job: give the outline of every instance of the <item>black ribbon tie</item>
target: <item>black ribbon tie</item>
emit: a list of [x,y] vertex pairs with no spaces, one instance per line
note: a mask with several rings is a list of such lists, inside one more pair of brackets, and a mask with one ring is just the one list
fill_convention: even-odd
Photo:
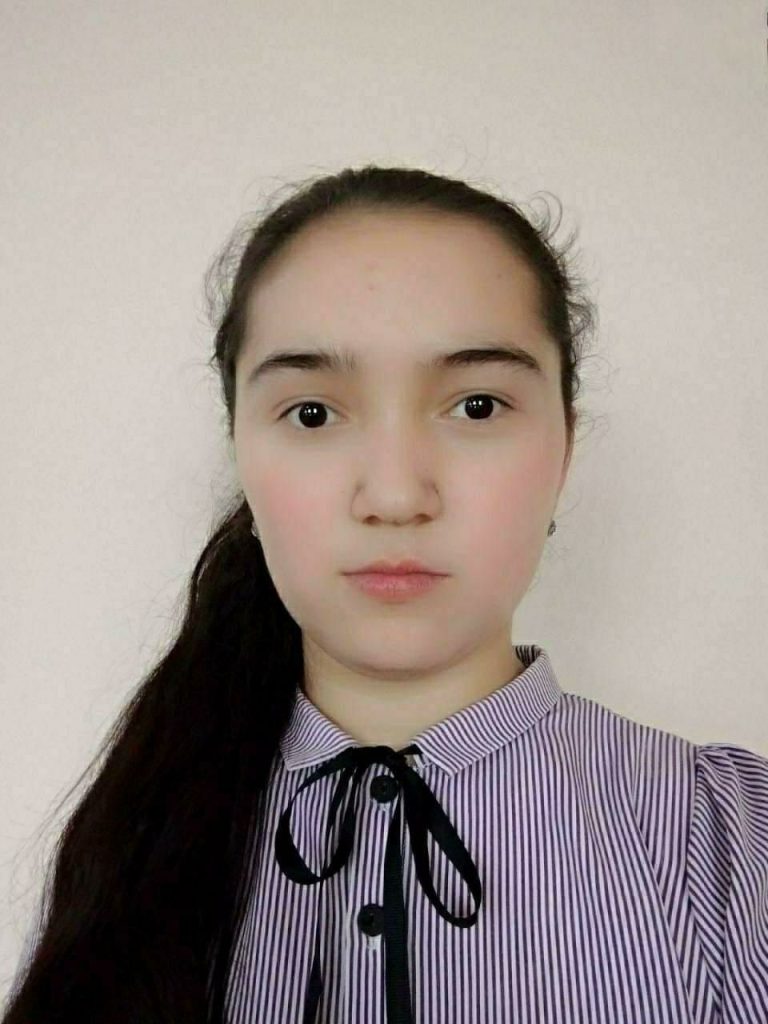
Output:
[[[415,743],[399,751],[384,745],[350,747],[320,766],[300,787],[281,816],[276,830],[275,849],[277,863],[288,878],[301,885],[310,885],[334,875],[346,864],[352,850],[356,822],[355,801],[362,776],[371,764],[381,764],[390,770],[399,787],[400,795],[388,832],[384,865],[384,895],[382,928],[384,940],[387,1024],[413,1024],[407,945],[407,925],[403,886],[403,871],[400,843],[401,808],[404,804],[417,878],[426,896],[444,919],[455,926],[466,928],[475,924],[482,901],[482,888],[476,866],[450,820],[424,780],[407,762],[405,754],[422,752]],[[346,804],[338,845],[329,865],[318,875],[311,871],[298,852],[290,833],[290,816],[294,801],[303,790],[327,775],[339,771],[341,775],[331,802],[326,828],[326,839],[330,836],[338,810],[352,778],[352,797]],[[428,830],[475,896],[476,908],[467,918],[453,915],[437,896],[431,875],[426,839]],[[303,1024],[316,1024],[316,1014],[322,991],[319,949],[320,910],[318,906],[313,960],[305,1001]]]

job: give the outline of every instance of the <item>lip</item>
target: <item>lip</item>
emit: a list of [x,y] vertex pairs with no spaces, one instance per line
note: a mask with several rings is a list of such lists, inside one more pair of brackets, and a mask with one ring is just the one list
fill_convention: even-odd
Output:
[[395,562],[384,559],[379,559],[346,575],[369,574],[383,574],[387,576],[398,576],[414,574],[440,576],[448,575],[433,570],[417,560],[407,559]]
[[351,582],[367,595],[388,602],[401,602],[428,593],[440,583],[445,576],[432,573],[384,573],[380,572],[364,573],[359,572],[346,574]]

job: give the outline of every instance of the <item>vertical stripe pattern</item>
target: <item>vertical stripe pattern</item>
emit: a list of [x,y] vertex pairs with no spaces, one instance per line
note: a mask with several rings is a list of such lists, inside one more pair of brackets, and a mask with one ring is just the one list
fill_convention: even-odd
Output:
[[[561,690],[546,651],[535,645],[517,645],[524,672],[501,688],[413,737],[419,751],[408,761],[434,795],[476,864],[483,892],[479,915],[472,927],[457,927],[438,913],[419,882],[401,807],[400,835],[410,994],[415,1024],[768,1024],[768,759],[729,743],[698,744],[630,720],[591,700]],[[317,927],[322,984],[315,1024],[388,1024],[385,995],[386,949],[380,929],[387,834],[402,795],[386,800],[392,774],[381,762],[367,765],[354,792],[355,834],[349,859],[340,871],[315,884],[296,884],[280,869],[274,849],[278,822],[292,800],[290,835],[310,871],[320,875],[338,846],[343,806],[329,835],[325,830],[339,775],[329,774],[297,792],[317,768],[356,744],[300,691],[268,783],[264,830],[252,852],[255,867],[243,924],[233,956],[227,1003],[228,1024],[299,1024],[303,1019]],[[430,872],[439,899],[454,916],[470,917],[477,903],[434,837],[426,833]]]

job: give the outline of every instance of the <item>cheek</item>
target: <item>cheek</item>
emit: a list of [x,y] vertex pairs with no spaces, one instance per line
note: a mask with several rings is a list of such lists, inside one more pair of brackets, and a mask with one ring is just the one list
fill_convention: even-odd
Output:
[[305,603],[317,580],[325,577],[323,534],[327,530],[322,515],[323,504],[318,501],[311,488],[298,488],[277,474],[266,474],[253,483],[251,506],[262,525],[263,538],[261,545],[266,565],[276,590],[291,616],[298,622],[303,622],[306,614]]
[[275,481],[268,492],[264,492],[260,503],[265,512],[265,518],[271,527],[270,534],[276,538],[280,538],[285,545],[294,549],[299,543],[306,555],[306,547],[317,550],[315,541],[327,535],[328,525],[323,517],[329,514],[328,505],[318,493],[316,489],[306,484],[297,486],[287,481],[283,482]]
[[262,471],[251,475],[248,498],[257,518],[263,525],[263,533],[269,537],[267,545],[277,564],[285,567],[285,571],[295,578],[310,578],[310,573],[321,566],[330,546],[334,528],[338,531],[337,516],[337,504],[334,500],[334,490],[326,474],[322,480],[305,475],[287,475],[276,470]]
[[540,558],[551,511],[558,481],[551,450],[538,453],[534,452],[512,461],[505,468],[466,474],[464,482],[466,489],[465,498],[461,503],[463,509],[461,535],[457,543],[460,564],[464,559],[482,585],[494,588],[494,580],[500,587],[509,586],[510,575],[524,577],[533,572]]

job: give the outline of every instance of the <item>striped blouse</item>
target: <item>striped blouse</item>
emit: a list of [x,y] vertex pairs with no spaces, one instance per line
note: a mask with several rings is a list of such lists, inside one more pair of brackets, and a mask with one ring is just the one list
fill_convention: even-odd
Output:
[[227,996],[227,1017],[231,1024],[716,1024],[768,1024],[768,759],[729,743],[694,744],[675,735],[634,722],[587,698],[562,691],[545,650],[529,645],[514,647],[525,671],[502,687],[423,731],[404,749],[359,745],[300,692],[272,765],[264,831],[255,844],[243,926],[237,936]]

